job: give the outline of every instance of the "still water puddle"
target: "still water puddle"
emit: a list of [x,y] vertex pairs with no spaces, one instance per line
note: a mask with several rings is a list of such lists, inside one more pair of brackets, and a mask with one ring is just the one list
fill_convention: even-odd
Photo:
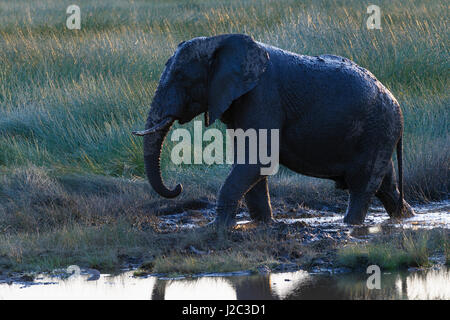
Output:
[[[401,224],[395,221],[391,221],[384,208],[380,207],[371,207],[364,222],[364,227],[371,233],[376,233],[381,230],[380,226],[408,229],[428,229],[439,228],[450,229],[450,201],[446,200],[439,202],[431,203],[414,207],[415,213],[414,217],[402,221]],[[305,223],[309,226],[339,230],[348,229],[348,227],[343,221],[343,214],[330,211],[304,210],[298,212],[294,212],[288,215],[275,216],[276,221],[290,224],[298,222]],[[210,209],[202,209],[173,214],[159,216],[159,229],[167,231],[171,231],[196,228],[212,222],[215,218],[214,210]],[[248,213],[244,211],[237,214],[237,225],[244,225],[252,222]]]
[[73,277],[63,280],[58,278],[46,277],[39,278],[31,285],[17,283],[0,285],[0,299],[146,299],[215,300],[228,299],[232,300],[251,299],[272,300],[287,299],[429,299],[450,299],[450,270],[446,268],[409,272],[382,273],[381,278],[381,289],[375,289],[369,290],[366,285],[368,275],[363,273],[333,274],[316,274],[300,271],[285,273],[275,273],[264,275],[216,276],[206,276],[173,280],[163,280],[156,277],[140,278],[133,277],[130,271],[117,276],[101,275],[97,281],[87,281],[88,276]]

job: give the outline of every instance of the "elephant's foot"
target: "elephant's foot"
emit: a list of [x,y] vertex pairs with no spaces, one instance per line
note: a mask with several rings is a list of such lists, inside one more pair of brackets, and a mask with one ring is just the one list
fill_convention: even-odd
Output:
[[235,215],[237,205],[218,205],[216,209],[217,216],[213,223],[217,230],[218,229],[229,229],[233,228],[236,224],[236,220]]
[[270,217],[263,219],[255,219],[256,222],[260,224],[269,225],[277,223],[277,222],[271,215]]
[[232,229],[236,224],[236,220],[235,218],[231,218],[227,216],[226,217],[222,217],[218,216],[214,221],[214,226],[218,229]]
[[402,206],[397,198],[399,198],[399,194],[397,190],[395,190],[389,193],[382,190],[379,190],[376,195],[382,203],[391,219],[399,220],[407,218],[414,216],[414,211],[411,207],[407,202],[403,200]]
[[415,213],[411,206],[405,201],[403,199],[403,205],[398,209],[392,212],[389,212],[390,218],[392,219],[399,220],[407,218],[413,217]]
[[271,224],[275,222],[276,222],[273,217],[271,211],[267,212],[260,212],[256,213],[254,212],[250,212],[250,216],[255,223],[260,224]]
[[382,203],[390,217],[392,219],[398,220],[411,217],[414,215],[414,211],[406,201],[400,202],[400,194],[398,188],[392,161],[391,162],[388,171],[383,179],[382,183],[380,187],[376,193],[376,195]]
[[[229,230],[236,226],[236,219],[234,218],[230,218],[230,216],[226,216],[218,215],[215,220],[210,224],[216,228],[216,229]],[[270,216],[263,219],[254,219],[254,223],[258,224],[256,225],[260,225],[269,226],[278,223],[272,216]]]
[[367,213],[371,196],[367,193],[350,193],[349,202],[346,214],[344,218],[344,223],[352,225],[358,225],[363,224]]
[[363,224],[365,217],[366,216],[360,217],[362,216],[357,216],[346,214],[343,221],[344,221],[344,223],[351,225],[359,225]]
[[270,224],[275,222],[272,212],[270,204],[270,202],[268,206],[264,204],[255,209],[255,206],[249,206],[248,201],[247,202],[247,206],[249,209],[249,214],[253,221],[258,224]]

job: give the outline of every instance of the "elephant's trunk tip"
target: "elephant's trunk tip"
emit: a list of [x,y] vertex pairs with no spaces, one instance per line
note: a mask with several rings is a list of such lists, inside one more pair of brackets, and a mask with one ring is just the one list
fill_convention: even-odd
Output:
[[177,184],[176,187],[167,194],[165,195],[167,199],[168,198],[174,198],[178,197],[183,190],[183,188],[182,184]]

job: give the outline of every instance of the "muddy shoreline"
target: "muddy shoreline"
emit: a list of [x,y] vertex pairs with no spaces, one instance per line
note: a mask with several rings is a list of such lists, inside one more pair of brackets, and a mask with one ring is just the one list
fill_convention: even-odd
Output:
[[[237,216],[237,225],[229,235],[229,239],[232,243],[245,242],[261,233],[269,233],[275,237],[274,244],[279,240],[280,246],[271,254],[276,258],[276,262],[270,264],[258,263],[248,270],[235,271],[239,273],[258,274],[268,274],[274,272],[291,272],[301,270],[314,273],[347,273],[355,271],[354,267],[350,268],[343,265],[337,261],[337,250],[349,244],[356,243],[370,243],[381,237],[398,234],[407,230],[443,230],[447,235],[450,228],[450,201],[443,201],[422,206],[415,206],[417,215],[400,223],[390,220],[382,208],[376,207],[371,208],[365,224],[361,226],[347,226],[342,221],[342,215],[323,208],[323,210],[313,210],[301,207],[285,212],[276,212],[275,216],[277,223],[267,226],[259,226],[251,222],[247,212],[241,211]],[[174,236],[204,229],[214,218],[214,210],[209,206],[197,209],[191,209],[175,214],[162,214],[156,217],[152,222],[153,227],[161,234],[169,234]],[[185,274],[181,272],[157,273],[153,272],[153,259],[124,256],[122,266],[118,268],[116,273],[133,271],[135,276],[146,277],[157,277],[170,278],[207,276],[213,274],[226,274],[222,272],[204,272],[189,274]],[[3,269],[0,273],[0,284],[8,284],[17,283],[25,285],[30,285],[43,274],[33,272],[19,272]],[[194,244],[188,244],[178,253],[181,255],[197,257],[201,259],[217,253],[225,248],[216,248],[215,241],[208,241],[204,247],[198,247]],[[441,253],[430,257],[431,265],[445,265],[445,257]],[[60,272],[59,278],[65,278],[70,275],[63,268],[43,275],[48,276]],[[85,274],[94,273],[99,274],[104,271],[81,266],[81,271]],[[314,253],[305,260],[304,256],[308,254],[308,250]],[[363,264],[359,271],[363,270]]]

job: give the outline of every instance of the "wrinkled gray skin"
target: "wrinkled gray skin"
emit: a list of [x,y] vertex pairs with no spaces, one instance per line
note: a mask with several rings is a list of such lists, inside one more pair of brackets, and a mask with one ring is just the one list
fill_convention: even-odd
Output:
[[[299,55],[257,42],[245,35],[232,34],[207,38],[203,37],[181,43],[166,64],[149,112],[146,129],[159,125],[155,132],[144,136],[145,169],[150,183],[156,192],[167,198],[174,198],[183,190],[180,184],[171,191],[162,182],[159,162],[162,143],[173,122],[185,123],[202,113],[212,122],[219,119],[229,128],[280,129],[280,163],[298,173],[309,176],[334,180],[337,188],[348,189],[350,193],[348,207],[344,220],[348,224],[360,224],[364,221],[372,195],[376,195],[392,218],[410,217],[414,212],[403,199],[401,177],[403,119],[399,104],[393,96],[371,73],[345,58],[329,55],[314,57]],[[268,188],[267,177],[260,174],[261,164],[235,164],[219,192],[216,211],[217,215],[216,222],[218,226],[232,226],[235,222],[235,215],[239,200],[244,196],[251,218],[263,222],[273,221]],[[392,157],[395,148],[397,148],[400,183],[398,188]]]

